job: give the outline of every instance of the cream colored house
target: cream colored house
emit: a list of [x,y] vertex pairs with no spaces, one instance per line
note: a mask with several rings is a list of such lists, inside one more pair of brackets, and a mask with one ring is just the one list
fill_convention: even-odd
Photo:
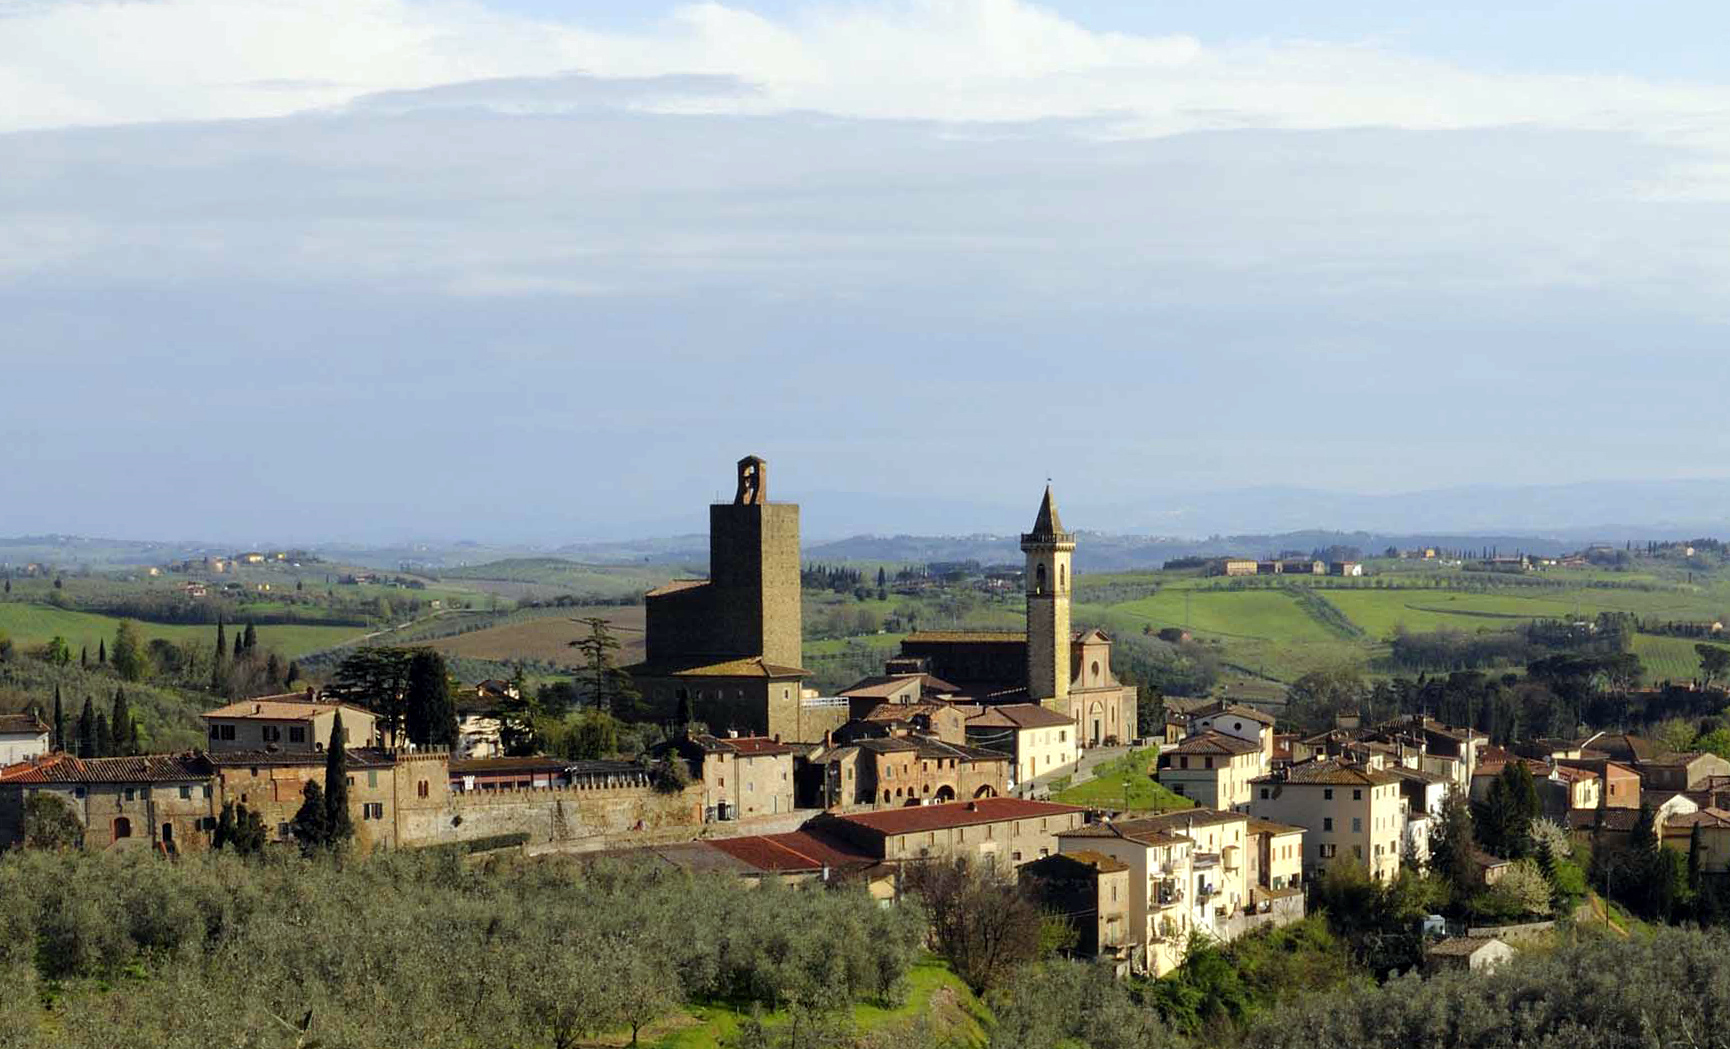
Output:
[[1194,844],[1189,838],[1161,829],[1140,825],[1138,820],[1115,823],[1096,823],[1058,834],[1060,848],[1064,854],[1104,855],[1128,867],[1128,929],[1133,940],[1136,968],[1157,977],[1171,972],[1182,962],[1192,927],[1193,854]]
[[1212,731],[1254,743],[1261,749],[1265,761],[1271,761],[1274,745],[1275,719],[1266,713],[1242,704],[1222,702],[1195,712],[1192,716],[1191,733],[1196,734]]
[[1160,752],[1156,777],[1160,784],[1206,808],[1247,811],[1252,797],[1251,782],[1268,772],[1267,756],[1259,743],[1211,730],[1189,736],[1179,744]]
[[1253,816],[1248,822],[1247,829],[1255,844],[1251,852],[1253,871],[1250,879],[1253,887],[1276,891],[1295,889],[1302,885],[1304,828]]
[[1698,826],[1701,849],[1700,868],[1703,873],[1710,875],[1730,874],[1730,811],[1713,808],[1704,808],[1694,812],[1676,816],[1663,824],[1663,844],[1687,854],[1690,850],[1696,826]]
[[44,756],[50,751],[50,730],[34,714],[0,714],[0,767]]
[[1014,754],[1015,785],[1025,784],[1036,777],[1060,772],[1073,766],[1078,759],[1078,742],[1073,719],[1036,704],[1005,704],[985,707],[980,714],[967,719],[965,728],[969,745]]
[[240,701],[201,714],[207,726],[208,750],[212,753],[254,750],[280,752],[321,752],[328,747],[337,714],[341,713],[346,747],[372,747],[377,741],[377,718],[371,711],[340,701],[319,699],[311,691]]
[[1312,878],[1336,858],[1344,857],[1364,865],[1375,879],[1390,879],[1398,872],[1405,819],[1399,780],[1388,772],[1329,759],[1301,763],[1255,781],[1251,812],[1256,816],[1305,828],[1304,877]]

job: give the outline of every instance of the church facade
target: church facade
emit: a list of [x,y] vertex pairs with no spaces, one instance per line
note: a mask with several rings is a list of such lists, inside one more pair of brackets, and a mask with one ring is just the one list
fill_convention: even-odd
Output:
[[1032,529],[1021,536],[1021,548],[1025,555],[1026,631],[922,631],[909,635],[901,644],[900,658],[889,662],[888,673],[927,673],[955,685],[955,701],[980,704],[1035,703],[1070,718],[1083,747],[1127,742],[1137,734],[1137,689],[1118,680],[1111,669],[1111,637],[1096,629],[1074,632],[1071,626],[1075,534],[1064,531],[1051,490],[1047,486]]

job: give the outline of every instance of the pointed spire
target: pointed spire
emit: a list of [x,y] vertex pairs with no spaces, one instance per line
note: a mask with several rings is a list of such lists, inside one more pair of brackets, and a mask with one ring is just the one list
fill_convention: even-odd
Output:
[[1055,504],[1051,488],[1047,483],[1036,520],[1031,531],[1033,535],[1054,535],[1063,532],[1062,525]]

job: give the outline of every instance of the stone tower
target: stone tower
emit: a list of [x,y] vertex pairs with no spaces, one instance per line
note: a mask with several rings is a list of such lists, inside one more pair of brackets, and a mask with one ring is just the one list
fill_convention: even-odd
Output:
[[1044,703],[1066,713],[1068,708],[1071,644],[1070,611],[1072,580],[1071,559],[1075,548],[1074,535],[1064,531],[1048,484],[1031,532],[1021,535],[1020,546],[1026,556],[1027,646],[1027,683],[1030,701]]
[[792,668],[802,665],[799,510],[796,504],[768,502],[766,462],[757,456],[748,456],[738,462],[738,488],[733,503],[710,506],[710,568],[713,603],[708,610],[710,628],[716,632],[711,651],[726,656],[761,656],[766,662]]

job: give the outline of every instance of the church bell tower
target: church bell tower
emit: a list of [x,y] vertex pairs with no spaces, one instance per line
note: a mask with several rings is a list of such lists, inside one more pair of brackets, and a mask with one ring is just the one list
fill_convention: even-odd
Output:
[[1067,714],[1071,647],[1070,608],[1073,577],[1071,561],[1075,545],[1073,534],[1064,531],[1048,484],[1031,532],[1021,535],[1020,546],[1026,556],[1027,682],[1030,701],[1045,704]]

